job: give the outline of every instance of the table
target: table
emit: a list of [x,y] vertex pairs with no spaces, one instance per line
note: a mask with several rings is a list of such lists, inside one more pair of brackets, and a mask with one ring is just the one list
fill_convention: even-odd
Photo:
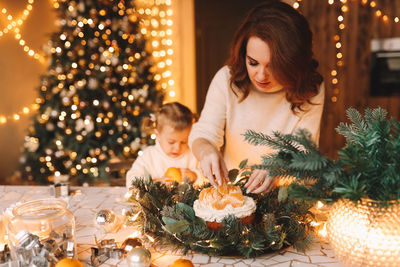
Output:
[[[127,204],[123,202],[126,191],[125,187],[73,187],[76,193],[66,198],[69,205],[69,210],[76,216],[76,232],[77,254],[78,258],[83,262],[85,266],[90,266],[91,247],[95,246],[94,234],[99,239],[107,239],[114,238],[117,242],[121,243],[130,235],[134,232],[134,229],[127,227],[121,228],[117,233],[104,233],[95,222],[95,215],[102,209],[110,209],[120,216]],[[208,267],[262,267],[266,266],[281,267],[341,267],[328,243],[321,241],[316,241],[309,250],[304,253],[297,252],[295,249],[290,248],[284,251],[276,252],[250,259],[216,257],[195,253],[184,256],[178,253],[174,253],[166,251],[157,251],[151,248],[152,256],[152,266],[157,267],[166,267],[177,259],[182,258],[190,259],[195,266]],[[13,203],[50,197],[50,191],[48,186],[0,186],[0,214]],[[124,267],[128,266],[125,259],[117,262],[110,260],[101,265],[105,267],[112,266]]]

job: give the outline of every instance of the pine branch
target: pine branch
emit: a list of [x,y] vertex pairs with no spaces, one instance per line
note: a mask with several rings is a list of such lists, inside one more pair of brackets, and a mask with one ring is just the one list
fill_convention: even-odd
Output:
[[291,141],[286,138],[281,134],[278,132],[274,132],[272,137],[265,135],[262,133],[256,133],[255,131],[251,130],[247,130],[245,134],[244,133],[245,140],[254,145],[267,145],[274,149],[286,151],[296,151],[299,149],[291,143]]

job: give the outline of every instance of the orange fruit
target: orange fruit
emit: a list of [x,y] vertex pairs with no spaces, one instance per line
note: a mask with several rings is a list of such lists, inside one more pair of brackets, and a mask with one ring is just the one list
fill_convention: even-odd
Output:
[[207,204],[210,204],[221,200],[223,196],[214,188],[213,187],[209,187],[202,190],[199,196],[199,200]]
[[165,171],[164,177],[169,178],[168,181],[172,182],[175,181],[179,183],[182,179],[182,175],[180,169],[175,167],[169,167],[166,172]]
[[217,188],[219,190],[217,191],[224,195],[227,194],[228,194],[229,190],[229,186],[225,183],[224,183]]
[[227,204],[230,204],[225,200],[223,201],[218,201],[213,203],[212,206],[214,208],[218,210],[221,210],[225,208]]
[[83,265],[79,260],[72,258],[65,258],[58,262],[55,267],[83,267]]
[[190,260],[186,259],[181,259],[183,258],[179,259],[172,263],[169,267],[194,267],[193,263]]

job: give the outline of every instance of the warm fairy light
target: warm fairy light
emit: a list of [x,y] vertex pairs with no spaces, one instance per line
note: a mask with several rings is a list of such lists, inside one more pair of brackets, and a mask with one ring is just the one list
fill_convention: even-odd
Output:
[[15,38],[26,53],[33,58],[38,60],[44,64],[44,60],[43,56],[36,52],[28,46],[27,47],[26,42],[22,37],[22,36],[20,32],[20,27],[27,18],[32,10],[33,6],[34,0],[28,0],[28,3],[23,11],[21,16],[15,19],[14,20],[12,15],[7,13],[8,12],[6,8],[2,8],[1,14],[2,14],[8,18],[6,19],[10,21],[9,22],[3,29],[4,30],[0,30],[0,37],[12,31],[15,33]]
[[[371,1],[369,5],[371,6],[369,7],[376,9],[374,13],[377,18],[381,18],[384,23],[388,23],[388,22],[393,20],[396,24],[397,23],[399,22],[399,18],[397,16],[393,18],[391,15],[385,14],[384,14],[382,10],[377,7],[377,2],[375,1]],[[368,3],[368,0],[362,0],[362,4],[365,5]]]
[[[171,1],[157,1],[137,0],[137,11],[140,16],[141,21],[140,26],[140,32],[147,37],[150,48],[155,62],[152,72],[155,74],[153,78],[157,83],[157,89],[164,90],[167,92],[167,97],[174,97],[176,94],[172,87],[175,83],[172,71],[173,41],[171,37],[173,33],[172,27],[174,23],[173,18],[172,20],[173,11],[171,7],[172,3]],[[138,59],[142,56],[138,53],[133,56]]]
[[371,1],[370,4],[370,5],[372,8],[376,7],[376,2],[375,1]]
[[[333,36],[333,41],[335,42],[336,54],[336,62],[335,67],[343,67],[344,63],[343,58],[343,54],[341,51],[342,47],[342,43],[340,42],[341,38],[342,30],[344,30],[346,26],[344,22],[345,20],[344,13],[349,12],[349,7],[347,4],[346,6],[347,0],[340,0],[341,6],[339,10],[340,14],[337,16],[338,26],[338,33]],[[339,94],[340,90],[336,87],[339,82],[338,77],[337,79],[338,71],[335,69],[331,71],[331,75],[334,77],[330,82],[335,86],[334,93]],[[387,15],[382,13],[383,12],[379,9],[375,11],[376,17],[382,18],[382,22],[387,22],[392,19]],[[300,6],[300,0],[294,1],[293,7],[297,10]],[[369,4],[371,8],[376,8],[377,5],[375,1],[371,1]],[[335,96],[331,97],[331,102],[336,103],[339,99]],[[396,24],[400,21],[399,17],[396,16],[393,20]],[[328,5],[333,5],[335,1],[333,0],[328,0]],[[364,5],[368,4],[368,0],[363,0],[360,2]]]
[[323,223],[323,225],[322,230],[321,228],[318,232],[318,235],[323,238],[326,238],[328,233],[327,234],[326,223]]
[[10,115],[0,115],[0,124],[4,124],[8,122],[9,121],[18,121],[20,120],[22,115],[27,115],[32,111],[34,111],[38,109],[38,105],[34,104],[29,108],[30,107],[24,107],[18,112],[14,114]]

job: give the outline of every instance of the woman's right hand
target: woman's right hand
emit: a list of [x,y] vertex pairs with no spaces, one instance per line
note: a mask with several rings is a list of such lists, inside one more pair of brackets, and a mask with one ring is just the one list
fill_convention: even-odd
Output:
[[192,149],[193,153],[199,161],[200,165],[200,170],[201,168],[203,174],[210,182],[215,188],[221,185],[228,180],[228,172],[224,161],[220,152],[207,140],[202,138],[198,138],[193,142]]

